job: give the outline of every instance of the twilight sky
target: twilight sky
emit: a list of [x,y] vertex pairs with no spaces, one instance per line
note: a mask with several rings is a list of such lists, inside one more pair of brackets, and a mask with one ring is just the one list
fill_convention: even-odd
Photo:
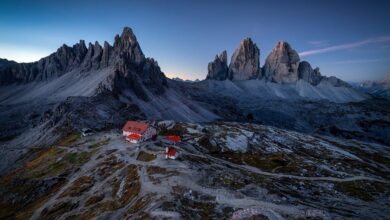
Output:
[[23,62],[35,61],[53,52],[63,44],[72,45],[83,39],[87,42],[99,41],[102,45],[105,39],[112,44],[115,35],[121,32],[125,25],[133,29],[146,56],[155,58],[168,77],[177,76],[186,79],[205,78],[207,71],[207,63],[223,50],[227,50],[229,59],[241,40],[250,36],[260,49],[260,61],[262,66],[266,57],[279,40],[287,41],[301,56],[301,60],[308,60],[314,67],[318,65],[323,75],[333,75],[347,81],[378,80],[390,73],[390,1],[369,0],[364,1],[352,0],[303,0],[253,1],[247,0],[233,1],[211,0],[213,1],[165,0],[121,1],[117,0],[106,1],[98,0],[93,1],[11,0],[0,0],[0,57]]

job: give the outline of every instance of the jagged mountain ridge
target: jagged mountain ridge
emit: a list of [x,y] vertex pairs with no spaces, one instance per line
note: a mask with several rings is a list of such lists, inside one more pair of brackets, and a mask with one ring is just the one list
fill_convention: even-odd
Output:
[[[25,85],[30,83],[51,82],[61,77],[66,78],[66,75],[72,75],[69,80],[75,79],[80,76],[85,77],[95,77],[90,75],[101,71],[103,76],[96,80],[95,85],[89,85],[94,87],[94,92],[85,94],[90,95],[108,90],[120,95],[126,89],[132,89],[138,97],[145,101],[150,100],[145,90],[149,90],[155,94],[163,94],[167,85],[166,77],[161,71],[156,61],[150,58],[146,58],[141,49],[131,28],[125,27],[121,35],[116,35],[113,47],[105,41],[103,47],[97,42],[94,44],[89,43],[88,49],[83,40],[71,47],[63,45],[54,53],[33,63],[16,63],[5,68],[0,73],[0,84],[4,86],[11,85]],[[76,92],[74,95],[85,95]]]
[[296,83],[299,80],[303,80],[316,87],[321,82],[327,82],[332,85],[338,87],[349,87],[349,84],[333,76],[330,77],[322,76],[318,67],[313,70],[310,64],[306,61],[300,61],[300,58],[298,54],[287,42],[279,41],[273,50],[267,57],[264,66],[260,69],[260,51],[250,38],[245,38],[236,50],[233,55],[227,71],[230,74],[225,74],[226,70],[224,68],[228,65],[221,61],[218,55],[216,57],[213,61],[209,63],[208,74],[206,79],[217,80],[253,80],[253,79],[282,84]]

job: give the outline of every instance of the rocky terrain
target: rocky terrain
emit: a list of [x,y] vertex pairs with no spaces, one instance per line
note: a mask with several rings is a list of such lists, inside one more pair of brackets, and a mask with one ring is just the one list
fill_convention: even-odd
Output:
[[[32,159],[23,166],[8,173],[0,178],[0,218],[33,219],[84,219],[88,218],[109,219],[209,219],[242,219],[256,216],[261,219],[385,219],[390,214],[388,209],[390,160],[388,146],[357,141],[351,141],[323,136],[313,136],[262,125],[243,123],[210,123],[206,124],[178,123],[171,121],[154,122],[160,134],[156,139],[139,144],[131,144],[125,141],[119,129],[99,132],[90,137],[81,137],[77,134],[72,134],[47,148],[41,149],[31,149]],[[179,150],[179,160],[166,160],[163,154],[164,146],[171,144],[162,136],[171,134],[181,135],[184,140],[175,147]]]

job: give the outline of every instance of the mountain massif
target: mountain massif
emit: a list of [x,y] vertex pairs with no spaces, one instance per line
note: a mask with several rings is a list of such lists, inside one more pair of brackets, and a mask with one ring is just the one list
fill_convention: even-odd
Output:
[[[381,218],[390,215],[385,205],[389,196],[389,184],[390,104],[388,100],[373,97],[352,87],[338,78],[322,76],[318,68],[313,69],[309,63],[302,60],[287,42],[279,42],[267,58],[264,65],[260,67],[260,50],[249,37],[242,41],[229,62],[225,50],[208,64],[208,73],[205,80],[191,82],[167,78],[154,59],[145,57],[132,29],[125,26],[121,35],[115,36],[113,46],[106,42],[102,46],[97,42],[86,45],[83,40],[72,46],[63,45],[53,54],[31,63],[19,63],[0,59],[0,219],[68,219],[79,218],[118,219],[160,219],[164,218],[183,219],[215,218],[220,219],[254,217],[264,219],[284,219]],[[120,129],[127,120],[142,120],[157,128],[157,139],[135,145],[125,142]],[[161,152],[167,144],[164,135],[180,135],[183,141],[175,146],[180,153],[178,160],[170,161]],[[91,128],[96,133],[89,137],[79,137],[82,128]]]
[[210,62],[208,66],[208,74],[206,79],[217,80],[261,80],[281,84],[285,84],[294,83],[300,80],[307,82],[314,86],[316,86],[322,82],[327,82],[336,87],[349,87],[349,84],[335,77],[326,77],[321,75],[318,67],[314,69],[311,66],[307,61],[300,61],[300,58],[297,52],[286,42],[282,41],[278,42],[276,46],[266,58],[264,66],[260,69],[260,49],[254,44],[250,38],[245,38],[240,44],[234,53],[228,67],[227,58],[227,52],[225,51],[215,57],[214,61]]
[[[167,84],[165,76],[161,71],[156,61],[145,57],[139,45],[135,36],[130,28],[126,27],[121,35],[116,35],[113,47],[105,41],[103,48],[97,41],[93,44],[89,43],[88,48],[83,40],[71,47],[63,45],[54,53],[33,63],[17,63],[9,65],[1,70],[0,85],[21,84],[26,84],[32,82],[50,81],[62,77],[67,74],[75,74],[79,77],[86,76],[91,72],[103,72],[105,79],[97,82],[93,85],[89,85],[93,92],[101,92],[107,89],[120,94],[123,89],[132,89],[141,99],[148,100],[145,90],[146,87],[153,93],[159,94],[164,92],[164,88]],[[148,85],[145,87],[141,85],[143,83]]]

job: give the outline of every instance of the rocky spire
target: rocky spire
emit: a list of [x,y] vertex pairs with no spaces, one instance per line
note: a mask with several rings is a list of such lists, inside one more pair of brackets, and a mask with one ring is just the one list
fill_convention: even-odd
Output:
[[140,63],[145,60],[145,57],[137,41],[136,37],[133,32],[131,28],[127,27],[125,27],[120,37],[118,34],[115,38],[114,47],[115,52],[117,53],[128,62]]
[[228,75],[227,55],[227,53],[225,49],[220,55],[216,55],[214,61],[209,63],[208,66],[208,74],[206,78],[206,79],[223,80],[227,79]]
[[229,67],[229,71],[228,78],[232,80],[244,80],[253,79],[257,78],[260,72],[260,60],[259,62],[260,55],[260,51],[256,45],[252,42],[251,38],[246,38],[241,42],[239,47],[237,48],[232,57]]
[[298,68],[300,59],[298,53],[290,47],[290,45],[286,42],[280,41],[268,56],[265,62],[264,69],[263,71],[265,79],[278,83],[292,83],[298,81]]
[[88,49],[87,48],[84,40],[80,40],[80,42],[74,45],[73,48],[73,53],[75,54],[75,58],[73,64],[75,66],[77,66],[81,64],[86,54]]
[[101,62],[100,66],[103,67],[107,67],[109,64],[110,54],[112,50],[112,48],[110,44],[106,41],[104,43],[102,56],[101,58]]
[[86,71],[93,69],[98,69],[100,66],[100,62],[103,50],[99,43],[96,41],[94,45],[90,43],[89,42],[88,50],[84,58],[84,60],[82,66],[83,70]]

